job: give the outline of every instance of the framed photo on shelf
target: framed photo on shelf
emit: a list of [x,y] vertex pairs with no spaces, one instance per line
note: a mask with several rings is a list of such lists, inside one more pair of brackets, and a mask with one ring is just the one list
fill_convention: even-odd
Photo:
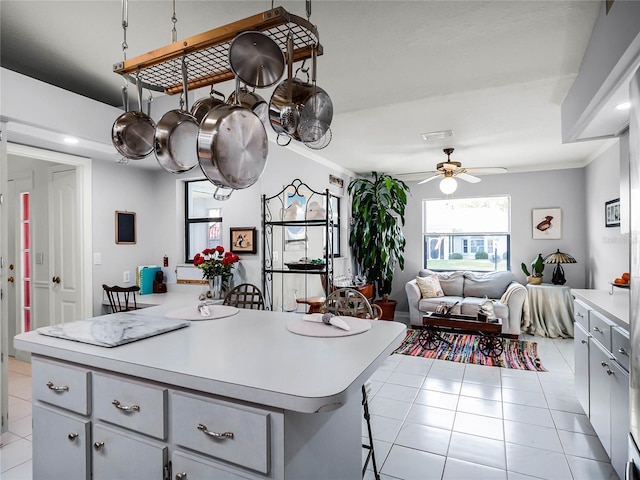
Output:
[[543,209],[532,209],[532,239],[561,239],[562,229],[562,214],[560,208],[547,208]]
[[619,198],[605,202],[605,227],[620,227],[620,198]]
[[256,227],[237,227],[235,228],[230,228],[230,251],[234,253],[247,253],[254,254],[257,252],[256,237]]

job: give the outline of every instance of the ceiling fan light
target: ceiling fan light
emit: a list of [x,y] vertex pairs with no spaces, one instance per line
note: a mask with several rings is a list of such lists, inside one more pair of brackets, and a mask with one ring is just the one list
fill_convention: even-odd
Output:
[[451,194],[455,192],[457,188],[457,181],[452,177],[444,177],[438,186],[443,194],[447,195]]

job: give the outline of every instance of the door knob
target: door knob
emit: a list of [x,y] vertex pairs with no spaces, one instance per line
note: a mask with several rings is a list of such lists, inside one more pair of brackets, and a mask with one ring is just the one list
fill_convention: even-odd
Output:
[[56,276],[52,278],[52,282],[58,284],[60,283],[60,277]]
[[13,276],[9,276],[11,277],[7,277],[9,278],[7,279],[9,283],[14,283],[14,278]]

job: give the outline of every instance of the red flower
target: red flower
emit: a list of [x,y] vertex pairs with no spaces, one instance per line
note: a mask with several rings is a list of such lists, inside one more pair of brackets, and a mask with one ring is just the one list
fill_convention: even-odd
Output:
[[225,248],[220,245],[218,245],[215,249],[215,251],[219,253],[223,253]]

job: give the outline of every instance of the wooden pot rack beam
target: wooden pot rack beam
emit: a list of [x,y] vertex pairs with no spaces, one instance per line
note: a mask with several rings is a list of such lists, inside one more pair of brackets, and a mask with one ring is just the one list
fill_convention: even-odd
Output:
[[229,64],[228,53],[231,42],[237,35],[246,31],[260,31],[274,40],[283,52],[285,52],[288,34],[292,33],[294,41],[294,62],[311,58],[313,45],[317,50],[317,55],[322,55],[323,49],[319,42],[318,32],[314,25],[301,17],[290,14],[282,6],[187,38],[113,65],[113,71],[123,76],[135,84],[136,75],[142,78],[142,87],[172,95],[182,92],[181,58],[186,55],[188,75],[188,89],[191,90],[234,79],[234,75]]

